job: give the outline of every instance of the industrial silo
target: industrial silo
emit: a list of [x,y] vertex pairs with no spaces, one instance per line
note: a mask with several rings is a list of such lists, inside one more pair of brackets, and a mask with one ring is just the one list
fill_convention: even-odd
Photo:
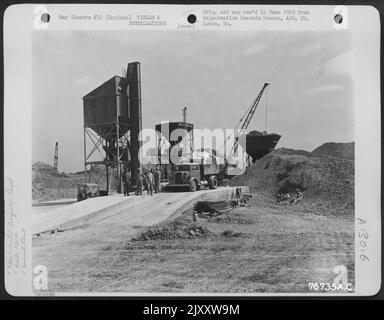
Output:
[[183,121],[177,122],[163,122],[155,126],[155,129],[157,137],[156,148],[157,148],[158,162],[166,179],[169,174],[171,170],[171,166],[175,164],[171,160],[171,152],[173,148],[177,145],[181,145],[183,150],[179,150],[177,156],[181,158],[182,157],[188,158],[192,153],[194,149],[194,141],[193,134],[194,126],[186,121],[186,108],[183,109]]
[[[113,179],[114,180],[117,192],[121,192],[121,174],[124,167],[131,171],[132,183],[135,184],[136,172],[140,169],[139,154],[141,143],[138,138],[142,125],[140,62],[128,63],[127,74],[123,77],[115,76],[108,80],[98,87],[83,97],[84,135],[84,156],[85,172],[89,173],[87,182],[91,182],[92,174],[92,168],[96,165],[100,165],[105,166],[105,171],[106,183],[106,190],[109,191]],[[96,153],[100,154],[101,160],[90,160]],[[100,184],[100,177],[94,181]]]

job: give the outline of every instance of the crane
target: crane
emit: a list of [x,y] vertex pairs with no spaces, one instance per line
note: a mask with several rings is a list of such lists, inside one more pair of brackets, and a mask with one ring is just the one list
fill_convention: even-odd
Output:
[[235,137],[233,146],[232,146],[228,159],[227,163],[229,163],[229,161],[237,151],[238,147],[238,145],[239,133],[237,132],[240,126],[240,133],[242,133],[247,129],[254,114],[258,106],[263,94],[265,90],[270,84],[270,83],[265,82],[261,90],[256,98],[251,105],[247,110],[236,126],[234,132]]
[[54,160],[54,169],[57,174],[58,170],[58,143],[57,141],[55,145]]

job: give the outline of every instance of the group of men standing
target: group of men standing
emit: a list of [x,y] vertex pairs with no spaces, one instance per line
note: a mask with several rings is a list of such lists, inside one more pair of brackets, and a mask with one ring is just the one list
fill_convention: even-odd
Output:
[[[137,172],[136,177],[137,184],[136,189],[136,195],[142,195],[144,183],[148,194],[149,195],[153,196],[153,193],[159,193],[160,189],[161,171],[158,169],[148,169],[144,175],[140,168]],[[131,180],[130,173],[126,167],[123,174],[124,195],[129,197],[129,190],[131,187]]]

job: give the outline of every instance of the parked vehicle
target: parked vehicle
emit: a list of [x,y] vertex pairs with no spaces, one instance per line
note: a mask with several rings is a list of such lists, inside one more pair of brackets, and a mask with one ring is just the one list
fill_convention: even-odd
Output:
[[79,184],[77,185],[78,189],[77,194],[77,201],[81,201],[90,198],[96,197],[103,196],[107,195],[107,192],[101,189],[100,185],[96,184],[86,183],[82,183],[84,184]]
[[169,179],[168,189],[179,189],[183,188],[187,189],[191,191],[195,191],[203,187],[208,187],[211,189],[216,189],[219,183],[220,171],[219,165],[215,164],[206,164],[194,162],[195,163],[186,163],[180,164],[175,166]]

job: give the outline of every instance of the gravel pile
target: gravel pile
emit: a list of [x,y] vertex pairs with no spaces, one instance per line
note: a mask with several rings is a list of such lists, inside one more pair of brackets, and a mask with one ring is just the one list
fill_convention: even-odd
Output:
[[311,152],[315,155],[320,156],[331,156],[350,160],[354,160],[354,142],[346,143],[340,143],[330,142],[324,144],[317,148]]
[[135,238],[133,238],[133,241],[165,240],[180,239],[184,239],[201,238],[214,235],[214,233],[208,229],[189,220],[187,217],[182,216],[168,224],[163,226],[158,226],[152,227],[145,231]]

